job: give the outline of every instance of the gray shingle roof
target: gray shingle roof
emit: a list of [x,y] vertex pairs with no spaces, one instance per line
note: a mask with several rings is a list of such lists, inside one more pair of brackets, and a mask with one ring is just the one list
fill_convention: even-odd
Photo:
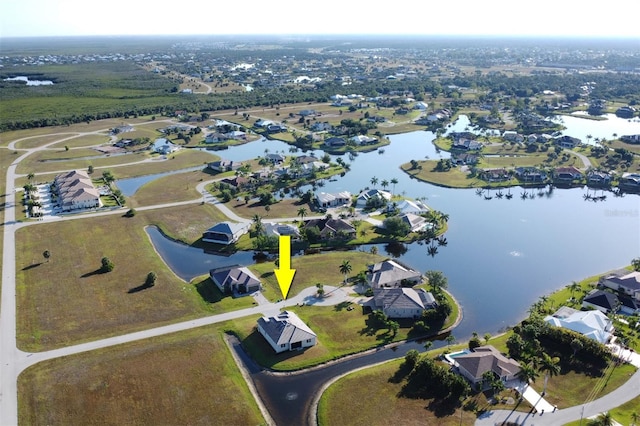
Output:
[[295,313],[288,311],[284,311],[273,317],[263,317],[258,320],[258,324],[274,342],[278,345],[297,342],[306,340],[317,336]]

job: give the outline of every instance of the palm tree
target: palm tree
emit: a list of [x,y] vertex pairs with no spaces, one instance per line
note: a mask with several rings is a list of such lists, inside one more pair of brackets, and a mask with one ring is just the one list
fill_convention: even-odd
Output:
[[635,410],[631,415],[631,420],[633,421],[632,426],[635,426],[636,424],[636,423],[640,417],[640,416]]
[[425,351],[429,351],[433,345],[433,342],[429,340],[427,340],[424,344]]
[[378,178],[374,176],[375,177],[372,177],[370,181],[371,183],[374,187],[376,186],[378,182]]
[[301,221],[304,222],[304,217],[306,216],[307,212],[306,208],[302,207],[297,211],[297,216],[301,217]]
[[534,383],[536,378],[539,376],[539,373],[530,362],[527,364],[521,364],[521,370],[517,373],[517,377],[523,382],[527,384]]
[[385,179],[383,179],[381,183],[381,185],[386,191],[386,187],[390,186],[389,185],[389,182]]
[[575,281],[573,281],[568,287],[571,292],[571,297],[573,301],[574,297],[574,294],[575,292],[580,290],[581,288],[580,284]]
[[343,261],[339,267],[339,269],[340,273],[344,274],[344,283],[346,286],[347,281],[347,277],[348,275],[352,270],[352,266],[348,260],[343,260]]
[[450,334],[446,338],[447,346],[450,347],[455,341],[456,340],[454,336]]
[[264,229],[264,225],[262,223],[262,217],[257,214],[256,213],[253,217],[254,227],[254,231],[256,235],[260,235]]
[[29,181],[33,180],[35,176],[33,172],[32,172],[28,174],[27,177]]
[[613,419],[610,413],[608,412],[603,412],[596,418],[588,422],[587,424],[591,426],[611,426],[615,423],[613,423]]
[[376,255],[378,253],[378,249],[375,245],[370,248],[370,253],[374,255]]
[[543,353],[539,361],[540,365],[540,370],[545,373],[545,377],[542,395],[545,396],[546,392],[547,383],[550,376],[554,376],[560,373],[559,359],[556,357],[552,357],[545,353]]
[[397,178],[392,178],[390,181],[390,182],[393,186],[393,191],[391,192],[395,193],[395,185],[399,183]]

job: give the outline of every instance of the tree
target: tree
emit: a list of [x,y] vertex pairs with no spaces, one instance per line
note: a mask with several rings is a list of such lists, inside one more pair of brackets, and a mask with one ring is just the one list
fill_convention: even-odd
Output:
[[89,165],[88,168],[88,174],[92,174],[94,171],[94,167],[91,165]]
[[303,207],[299,208],[296,215],[300,217],[302,222],[304,222],[304,218],[307,214],[307,212],[306,208]]
[[145,281],[145,285],[146,287],[150,287],[154,286],[157,279],[157,277],[156,273],[152,271],[148,273]]
[[490,370],[485,372],[482,376],[484,385],[490,387],[492,391],[493,397],[500,392],[505,389],[504,383],[496,375],[493,371]]
[[43,253],[43,257],[45,258],[48,263],[50,258],[51,254],[50,256],[50,252],[49,250],[45,250]]
[[352,269],[352,265],[350,264],[349,260],[343,260],[343,261],[339,267],[339,269],[340,273],[344,274],[344,282],[345,286],[347,282],[347,277],[350,272],[351,274]]
[[439,293],[442,289],[446,289],[448,285],[447,279],[441,271],[429,270],[425,274],[429,283],[431,286],[434,293]]
[[413,369],[413,368],[417,363],[419,359],[419,352],[414,349],[410,349],[405,356],[405,364],[406,364],[408,368]]
[[318,283],[316,284],[317,290],[317,295],[320,299],[321,298],[323,297],[325,293],[324,286],[322,283]]
[[101,272],[111,272],[114,268],[114,263],[107,257],[103,257],[101,260]]
[[386,218],[383,222],[383,226],[386,232],[391,236],[395,238],[402,238],[407,236],[411,232],[410,226],[399,217],[395,216]]
[[378,182],[378,178],[374,176],[375,177],[372,177],[370,181],[372,185],[373,186],[375,187],[376,186]]
[[455,337],[451,334],[449,334],[446,338],[447,346],[450,347],[454,342],[455,344]]
[[640,258],[636,258],[632,259],[631,263],[635,271],[640,271]]
[[575,281],[573,281],[568,287],[571,293],[571,297],[573,301],[574,297],[574,294],[575,292],[580,290],[581,288],[580,284]]
[[27,177],[29,181],[32,181],[34,179],[35,175],[32,171],[31,173],[28,174]]
[[631,413],[632,426],[635,426],[636,424],[636,423],[640,417],[640,415],[635,411]]
[[581,350],[584,346],[581,340],[577,338],[576,338],[571,341],[570,345],[573,350],[573,356],[575,356],[577,352]]
[[517,373],[517,377],[523,382],[527,384],[533,383],[539,375],[538,371],[534,367],[531,363],[523,364],[521,363],[520,367],[520,371]]
[[396,321],[392,320],[388,320],[387,322],[387,326],[388,330],[392,333],[392,338],[395,338],[399,329],[399,323]]
[[395,193],[395,185],[398,184],[398,179],[396,178],[392,178],[390,181],[390,182],[393,186],[392,192]]
[[590,426],[611,426],[615,423],[613,423],[613,419],[610,413],[608,412],[604,412],[597,416],[599,417],[589,421],[587,424]]
[[389,185],[389,181],[388,181],[385,179],[383,179],[381,183],[382,188],[386,190],[386,189]]
[[376,255],[378,253],[378,249],[375,245],[370,248],[370,253],[374,255]]
[[485,343],[488,344],[492,336],[489,332],[485,333],[483,337],[484,337]]
[[429,340],[427,340],[424,344],[425,351],[428,352],[431,348],[433,346],[433,342]]
[[545,353],[542,353],[542,356],[539,361],[540,370],[545,373],[545,377],[542,395],[544,396],[546,393],[546,388],[549,377],[558,375],[560,372],[559,359],[556,357],[552,357]]

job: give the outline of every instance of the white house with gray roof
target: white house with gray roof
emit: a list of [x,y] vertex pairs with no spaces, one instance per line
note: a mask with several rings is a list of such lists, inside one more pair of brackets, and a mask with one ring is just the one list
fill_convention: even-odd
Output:
[[264,337],[274,350],[277,353],[288,351],[299,350],[313,346],[317,343],[317,336],[294,312],[284,311],[276,316],[259,318],[257,324],[257,330]]
[[250,229],[250,223],[221,222],[206,230],[203,234],[202,241],[226,245],[234,243]]
[[352,196],[350,192],[346,191],[335,193],[329,193],[321,192],[316,194],[316,203],[321,207],[336,207],[351,203]]
[[553,326],[565,328],[579,333],[602,344],[608,343],[612,336],[614,329],[612,321],[604,314],[600,310],[578,311],[569,307],[564,306],[552,315],[545,317],[544,321]]

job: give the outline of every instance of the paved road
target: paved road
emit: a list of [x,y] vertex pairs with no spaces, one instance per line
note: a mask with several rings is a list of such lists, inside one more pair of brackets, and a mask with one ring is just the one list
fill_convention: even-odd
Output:
[[[325,286],[327,298],[320,300],[314,297],[316,287],[306,288],[297,296],[279,303],[262,303],[257,306],[246,309],[150,329],[40,353],[26,353],[17,349],[16,344],[15,231],[22,226],[34,225],[42,222],[17,223],[15,219],[16,199],[15,183],[17,165],[25,158],[33,153],[65,140],[78,136],[78,135],[54,141],[35,149],[20,149],[23,153],[7,169],[5,204],[5,218],[3,239],[2,288],[0,307],[0,425],[16,425],[18,417],[17,396],[17,377],[24,369],[38,362],[54,358],[98,349],[133,341],[180,331],[256,314],[269,315],[289,306],[304,303],[308,304],[327,305],[335,304],[351,299],[343,289]],[[624,385],[603,397],[584,406],[573,407],[538,416],[506,411],[491,412],[478,420],[477,425],[493,425],[506,420],[517,421],[527,425],[560,425],[573,420],[591,416],[618,406],[640,394],[640,369]],[[205,194],[205,201],[213,204],[232,220],[247,223],[249,219],[239,217],[212,197]],[[122,209],[86,215],[71,215],[56,220],[73,220],[102,215],[121,214]],[[162,208],[201,202],[201,198],[195,200],[138,208],[142,210]],[[201,193],[208,182],[202,182],[197,188]],[[15,149],[16,140],[9,144],[9,149]],[[292,221],[298,218],[285,218],[280,220]]]

